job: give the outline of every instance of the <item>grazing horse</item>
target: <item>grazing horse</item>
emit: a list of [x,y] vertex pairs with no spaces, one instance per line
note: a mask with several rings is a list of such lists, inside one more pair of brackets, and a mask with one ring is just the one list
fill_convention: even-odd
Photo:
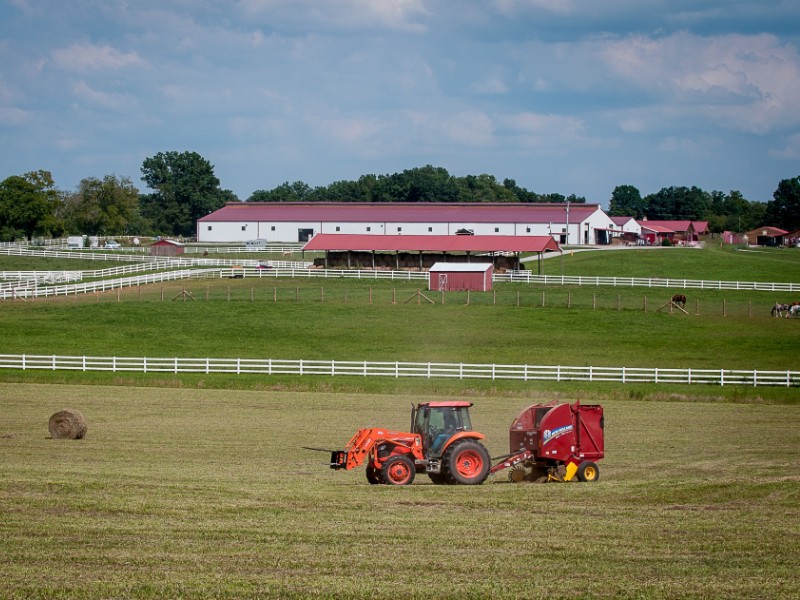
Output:
[[800,302],[796,301],[791,303],[778,303],[776,302],[771,311],[771,315],[775,317],[784,317],[788,318],[791,316],[800,316]]
[[681,308],[685,308],[686,302],[687,300],[686,295],[682,294],[674,294],[671,300],[675,305],[679,305]]

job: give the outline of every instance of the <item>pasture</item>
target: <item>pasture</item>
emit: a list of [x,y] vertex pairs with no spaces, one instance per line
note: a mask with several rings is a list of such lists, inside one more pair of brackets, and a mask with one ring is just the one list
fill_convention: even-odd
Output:
[[[607,445],[599,482],[592,484],[512,484],[499,474],[480,487],[434,486],[423,475],[408,489],[368,485],[363,470],[333,472],[324,465],[327,456],[300,449],[300,445],[341,448],[358,426],[407,427],[409,403],[426,397],[367,394],[155,389],[118,386],[72,386],[0,383],[4,411],[0,425],[0,513],[0,575],[3,598],[488,598],[786,598],[797,592],[800,525],[800,408],[716,403],[604,400]],[[473,424],[488,436],[487,445],[493,456],[507,452],[508,426],[523,407],[550,397],[530,390],[524,397],[480,397],[473,408]],[[48,440],[47,417],[63,407],[78,408],[86,417],[89,429],[85,440]]]
[[[0,597],[7,598],[626,598],[784,598],[796,594],[800,553],[800,407],[796,388],[635,385],[538,382],[60,372],[0,371]],[[418,291],[417,283],[290,280],[203,280],[66,298],[0,304],[0,353],[301,358],[763,369],[793,369],[800,320],[769,317],[775,293],[687,291],[689,315],[656,311],[676,290],[501,285],[495,294],[448,294],[445,303],[403,302]],[[439,396],[473,399],[473,421],[494,457],[507,452],[508,425],[524,406],[554,399],[602,403],[606,414],[606,455],[597,484],[510,484],[501,474],[479,487],[433,486],[422,475],[409,489],[367,485],[364,470],[342,473],[326,468],[327,455],[301,450],[300,445],[339,449],[362,425],[407,428],[409,404]],[[800,282],[797,252],[755,254],[671,249],[667,252],[579,253],[564,258],[565,274]],[[81,410],[90,428],[84,440],[48,440],[48,417],[64,407]],[[0,256],[0,269],[21,268]],[[544,262],[558,274],[559,259]]]

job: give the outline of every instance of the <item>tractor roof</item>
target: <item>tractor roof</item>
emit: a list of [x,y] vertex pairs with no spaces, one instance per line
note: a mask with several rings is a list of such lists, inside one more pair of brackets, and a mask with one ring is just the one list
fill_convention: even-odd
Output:
[[435,408],[442,407],[446,408],[447,407],[455,408],[466,407],[470,407],[474,404],[472,402],[464,401],[434,401],[430,402],[423,402],[418,406],[425,406]]

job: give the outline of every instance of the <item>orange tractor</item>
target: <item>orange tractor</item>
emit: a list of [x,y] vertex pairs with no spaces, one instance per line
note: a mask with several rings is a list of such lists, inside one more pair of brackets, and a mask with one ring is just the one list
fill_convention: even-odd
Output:
[[509,430],[510,453],[497,458],[498,463],[492,467],[489,453],[481,442],[486,436],[473,430],[469,413],[472,403],[464,401],[422,402],[411,409],[411,432],[401,432],[378,428],[359,429],[343,450],[325,451],[331,453],[330,468],[350,470],[366,463],[366,477],[371,484],[408,485],[412,483],[417,473],[426,473],[433,483],[474,485],[483,483],[489,475],[508,468],[510,481],[597,481],[599,473],[596,461],[604,457],[604,420],[602,406],[552,402],[529,406],[514,420]]
[[330,467],[334,469],[352,469],[366,463],[366,475],[370,484],[408,485],[412,483],[417,473],[426,473],[435,484],[482,484],[487,477],[491,466],[489,453],[480,441],[486,436],[473,430],[469,414],[471,402],[459,401],[443,402],[425,402],[413,407],[411,417],[411,432],[400,432],[377,428],[360,429],[350,440],[344,450],[332,451]]

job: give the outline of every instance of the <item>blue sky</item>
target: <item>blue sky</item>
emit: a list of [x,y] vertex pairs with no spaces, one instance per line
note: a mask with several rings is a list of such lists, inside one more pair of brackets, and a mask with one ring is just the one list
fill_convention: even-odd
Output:
[[698,186],[708,190],[739,190],[750,200],[770,200],[780,180],[800,176],[800,2],[771,0],[243,0],[0,0],[0,178],[37,169],[51,170],[59,188],[71,191],[84,177],[127,176],[144,192],[140,169],[144,159],[164,150],[196,151],[211,162],[222,185],[244,200],[254,191],[300,180],[314,187],[371,173],[386,174],[431,164],[458,176],[487,173],[540,193],[576,194],[606,205],[615,186],[629,183],[647,195],[667,186]]

